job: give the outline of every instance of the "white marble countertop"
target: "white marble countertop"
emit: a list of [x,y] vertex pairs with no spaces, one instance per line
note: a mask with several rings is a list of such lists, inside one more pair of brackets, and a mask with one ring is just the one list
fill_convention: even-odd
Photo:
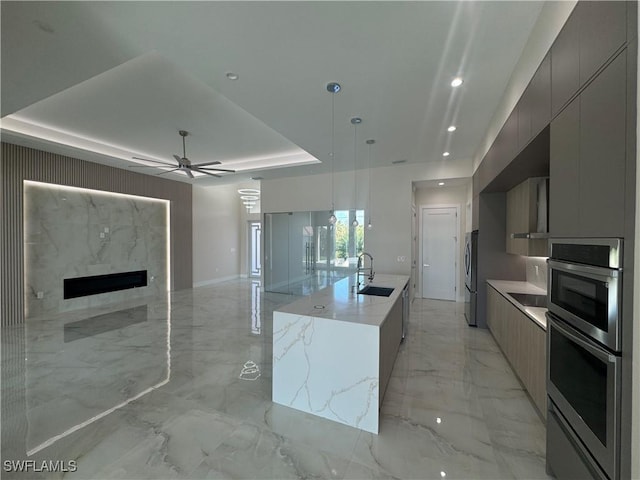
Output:
[[389,297],[385,297],[370,295],[356,294],[354,288],[356,281],[355,274],[341,280],[332,285],[310,295],[299,299],[285,306],[278,308],[277,311],[281,312],[375,326],[379,326],[383,324],[386,317],[409,280],[409,275],[402,275],[380,274],[376,273],[374,279],[369,285],[395,288]]
[[520,281],[492,280],[487,280],[487,284],[491,286],[496,290],[543,329],[546,330],[547,326],[546,316],[547,308],[539,307],[527,307],[522,305],[509,294],[509,292],[531,294],[545,295],[548,293],[544,289],[536,286],[528,282]]

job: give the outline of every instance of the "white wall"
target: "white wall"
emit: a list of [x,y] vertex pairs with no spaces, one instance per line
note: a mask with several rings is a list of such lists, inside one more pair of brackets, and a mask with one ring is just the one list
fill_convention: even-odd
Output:
[[237,185],[226,185],[207,187],[193,186],[193,282],[195,287],[239,277],[240,271],[240,261],[241,227],[247,227],[241,224],[241,215],[242,205],[236,190]]
[[[446,187],[420,188],[415,191],[417,215],[419,220],[418,227],[417,263],[418,267],[422,264],[420,252],[422,247],[421,228],[421,223],[422,207],[438,205],[454,205],[458,207],[459,215],[458,249],[457,282],[457,301],[463,301],[465,288],[464,283],[465,278],[464,271],[464,244],[467,221],[467,211],[466,207],[470,182],[466,185],[451,187]],[[418,275],[416,289],[416,296],[421,297],[422,287],[421,268],[418,268]]]
[[[403,274],[410,275],[412,181],[429,180],[443,178],[463,178],[471,176],[471,165],[469,161],[455,160],[420,164],[410,164],[373,168],[371,172],[371,217],[374,228],[365,232],[365,249],[374,256],[376,271],[380,273]],[[319,174],[306,176],[267,180],[262,180],[262,212],[266,213],[296,211],[330,210],[331,206],[331,174]],[[353,171],[335,173],[335,209],[357,208],[367,210],[368,189],[367,184],[367,170],[358,170],[358,201],[354,206],[354,178]],[[405,256],[404,264],[397,261],[397,256]]]

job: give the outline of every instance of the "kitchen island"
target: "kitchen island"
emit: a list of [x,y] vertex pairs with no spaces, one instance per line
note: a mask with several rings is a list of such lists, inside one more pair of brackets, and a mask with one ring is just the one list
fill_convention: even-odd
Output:
[[379,409],[402,337],[403,290],[409,280],[409,276],[377,274],[372,282],[372,286],[390,287],[394,289],[389,297],[357,294],[355,288],[357,280],[353,275],[317,292],[276,310],[273,316],[273,361],[272,400],[277,403],[378,434]]

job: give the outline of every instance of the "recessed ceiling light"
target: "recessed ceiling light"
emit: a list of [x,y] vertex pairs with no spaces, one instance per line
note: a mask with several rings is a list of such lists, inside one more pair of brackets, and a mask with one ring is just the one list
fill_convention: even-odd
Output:
[[242,195],[258,195],[260,194],[260,190],[258,189],[248,188],[244,188],[242,189],[238,189],[237,192]]
[[355,125],[358,124],[362,123],[362,119],[359,117],[355,117],[351,118],[351,123]]
[[243,204],[246,205],[254,205],[257,203],[254,201],[244,201]]
[[458,77],[457,77],[452,80],[451,85],[453,87],[457,87],[461,85],[462,85],[463,81],[462,78]]
[[226,76],[229,80],[237,80],[239,79],[239,75],[236,73],[232,72],[228,72],[227,71]]
[[448,152],[444,152],[443,155],[445,157],[449,156],[451,154]]
[[439,186],[443,186],[444,184],[444,182],[439,182],[438,184]]
[[249,200],[254,201],[252,200],[257,200],[260,198],[256,195],[244,195],[240,196],[240,199],[245,200]]
[[452,125],[448,127],[447,131],[450,132],[454,132],[456,130],[456,126]]

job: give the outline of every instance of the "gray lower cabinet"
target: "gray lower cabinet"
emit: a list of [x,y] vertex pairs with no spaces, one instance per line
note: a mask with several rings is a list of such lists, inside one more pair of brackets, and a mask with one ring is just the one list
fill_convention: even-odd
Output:
[[546,418],[547,411],[546,400],[546,332],[526,315],[522,312],[491,286],[487,284],[487,324],[493,336],[533,401],[540,414]]
[[379,397],[379,405],[381,405],[385,394],[402,338],[402,334],[403,300],[401,295],[396,301],[393,306],[387,317],[380,328],[379,376],[380,380]]
[[551,236],[565,236],[624,237],[625,180],[626,174],[626,76],[626,54],[624,50],[559,115],[551,122],[550,141],[550,208],[549,229]]

